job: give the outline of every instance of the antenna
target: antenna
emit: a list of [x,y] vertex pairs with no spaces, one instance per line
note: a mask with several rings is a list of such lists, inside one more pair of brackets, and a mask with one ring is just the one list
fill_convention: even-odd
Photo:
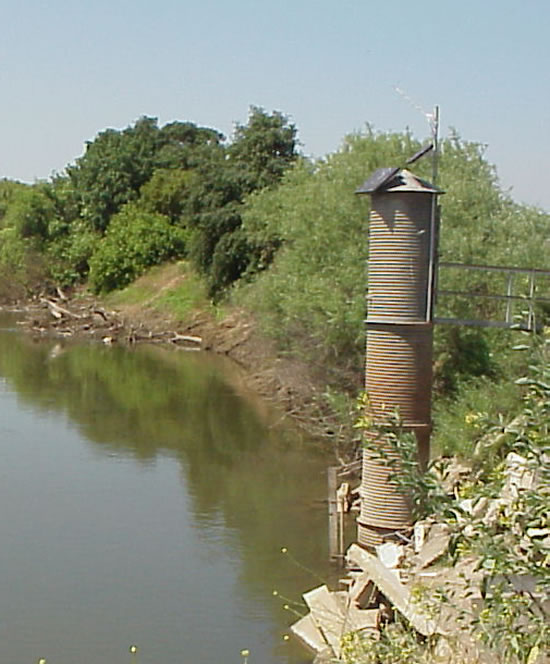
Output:
[[422,115],[429,124],[431,137],[431,143],[423,148],[409,159],[405,162],[409,165],[413,163],[432,150],[432,185],[437,186],[439,163],[439,138],[440,110],[438,105],[435,106],[432,112],[428,112],[418,103],[414,100],[403,90],[397,86],[394,86],[394,90],[398,94],[411,106]]
[[432,132],[432,138],[434,149],[432,159],[432,182],[435,186],[437,185],[439,162],[439,135],[440,113],[440,109],[438,105],[436,105],[431,115],[431,119],[430,123]]
[[[431,202],[430,225],[430,242],[429,253],[428,276],[427,308],[426,321],[432,321],[436,286],[435,282],[437,271],[436,267],[437,259],[437,246],[436,235],[438,216],[438,204],[437,197],[433,196]],[[439,161],[439,107],[437,104],[434,108],[430,123],[432,131],[433,150],[432,161],[432,185],[437,188]]]

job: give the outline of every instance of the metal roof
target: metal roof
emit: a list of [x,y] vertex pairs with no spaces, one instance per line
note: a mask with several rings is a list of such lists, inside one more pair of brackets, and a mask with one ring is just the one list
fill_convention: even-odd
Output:
[[384,192],[405,191],[440,194],[444,192],[427,181],[420,178],[408,170],[393,167],[379,168],[357,189],[355,193],[360,194],[369,194]]

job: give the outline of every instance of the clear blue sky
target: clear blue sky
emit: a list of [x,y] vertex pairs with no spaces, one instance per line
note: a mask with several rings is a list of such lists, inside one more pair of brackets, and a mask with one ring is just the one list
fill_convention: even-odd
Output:
[[85,142],[107,127],[124,128],[142,115],[157,116],[161,124],[177,119],[214,127],[230,136],[235,122],[245,123],[250,104],[284,112],[296,123],[304,153],[320,157],[337,149],[345,135],[370,123],[379,131],[410,129],[421,139],[430,133],[423,114],[394,89],[398,87],[427,112],[439,104],[443,137],[453,126],[463,138],[487,144],[487,157],[496,165],[504,188],[512,187],[513,198],[550,209],[550,0],[375,1],[369,0],[155,0],[18,0],[0,0],[1,39],[0,44],[0,176],[29,181],[59,172],[82,153]]

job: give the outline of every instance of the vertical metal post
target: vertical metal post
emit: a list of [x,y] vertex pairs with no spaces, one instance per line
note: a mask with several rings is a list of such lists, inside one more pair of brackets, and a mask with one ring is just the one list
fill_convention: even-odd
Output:
[[535,273],[531,271],[530,277],[529,300],[528,328],[534,331],[536,326],[535,317],[534,305],[535,283]]
[[329,548],[329,557],[332,562],[339,557],[338,552],[339,545],[338,538],[338,509],[336,496],[337,490],[337,467],[329,467],[327,472],[328,486],[328,526]]
[[514,275],[513,271],[508,273],[507,296],[508,298],[506,308],[506,316],[505,320],[507,324],[512,322],[512,305],[513,287]]
[[[436,231],[438,211],[438,204],[437,199],[434,195],[431,204],[430,233],[429,262],[428,269],[426,319],[427,323],[433,320],[434,295],[435,285],[436,263],[437,260],[436,251],[437,244]],[[432,136],[434,145],[432,163],[432,184],[437,187],[439,147],[439,106],[435,106],[433,114]]]

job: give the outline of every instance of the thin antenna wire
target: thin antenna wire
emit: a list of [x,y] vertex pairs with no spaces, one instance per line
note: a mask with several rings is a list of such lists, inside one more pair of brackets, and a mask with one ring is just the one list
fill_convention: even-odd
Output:
[[397,86],[394,86],[394,90],[406,101],[416,110],[420,112],[425,118],[428,122],[433,134],[433,130],[432,126],[433,122],[433,117],[432,113],[426,112],[424,108],[419,104],[412,99],[407,93]]
[[431,114],[431,121],[430,123],[432,131],[432,138],[434,147],[432,159],[432,181],[434,185],[437,185],[439,162],[439,132],[440,110],[438,104],[434,108],[433,114]]
[[[433,320],[433,314],[435,301],[437,272],[437,228],[438,206],[437,196],[433,194],[431,203],[430,226],[430,243],[429,256],[428,279],[427,308],[426,320],[430,322]],[[435,105],[432,117],[432,138],[434,147],[432,159],[432,182],[435,188],[437,185],[439,162],[439,106]]]
[[435,106],[432,112],[428,112],[419,104],[414,100],[403,90],[397,86],[394,86],[394,90],[411,106],[423,116],[428,123],[433,144],[432,167],[432,176],[433,184],[436,185],[438,174],[439,139],[439,106]]

